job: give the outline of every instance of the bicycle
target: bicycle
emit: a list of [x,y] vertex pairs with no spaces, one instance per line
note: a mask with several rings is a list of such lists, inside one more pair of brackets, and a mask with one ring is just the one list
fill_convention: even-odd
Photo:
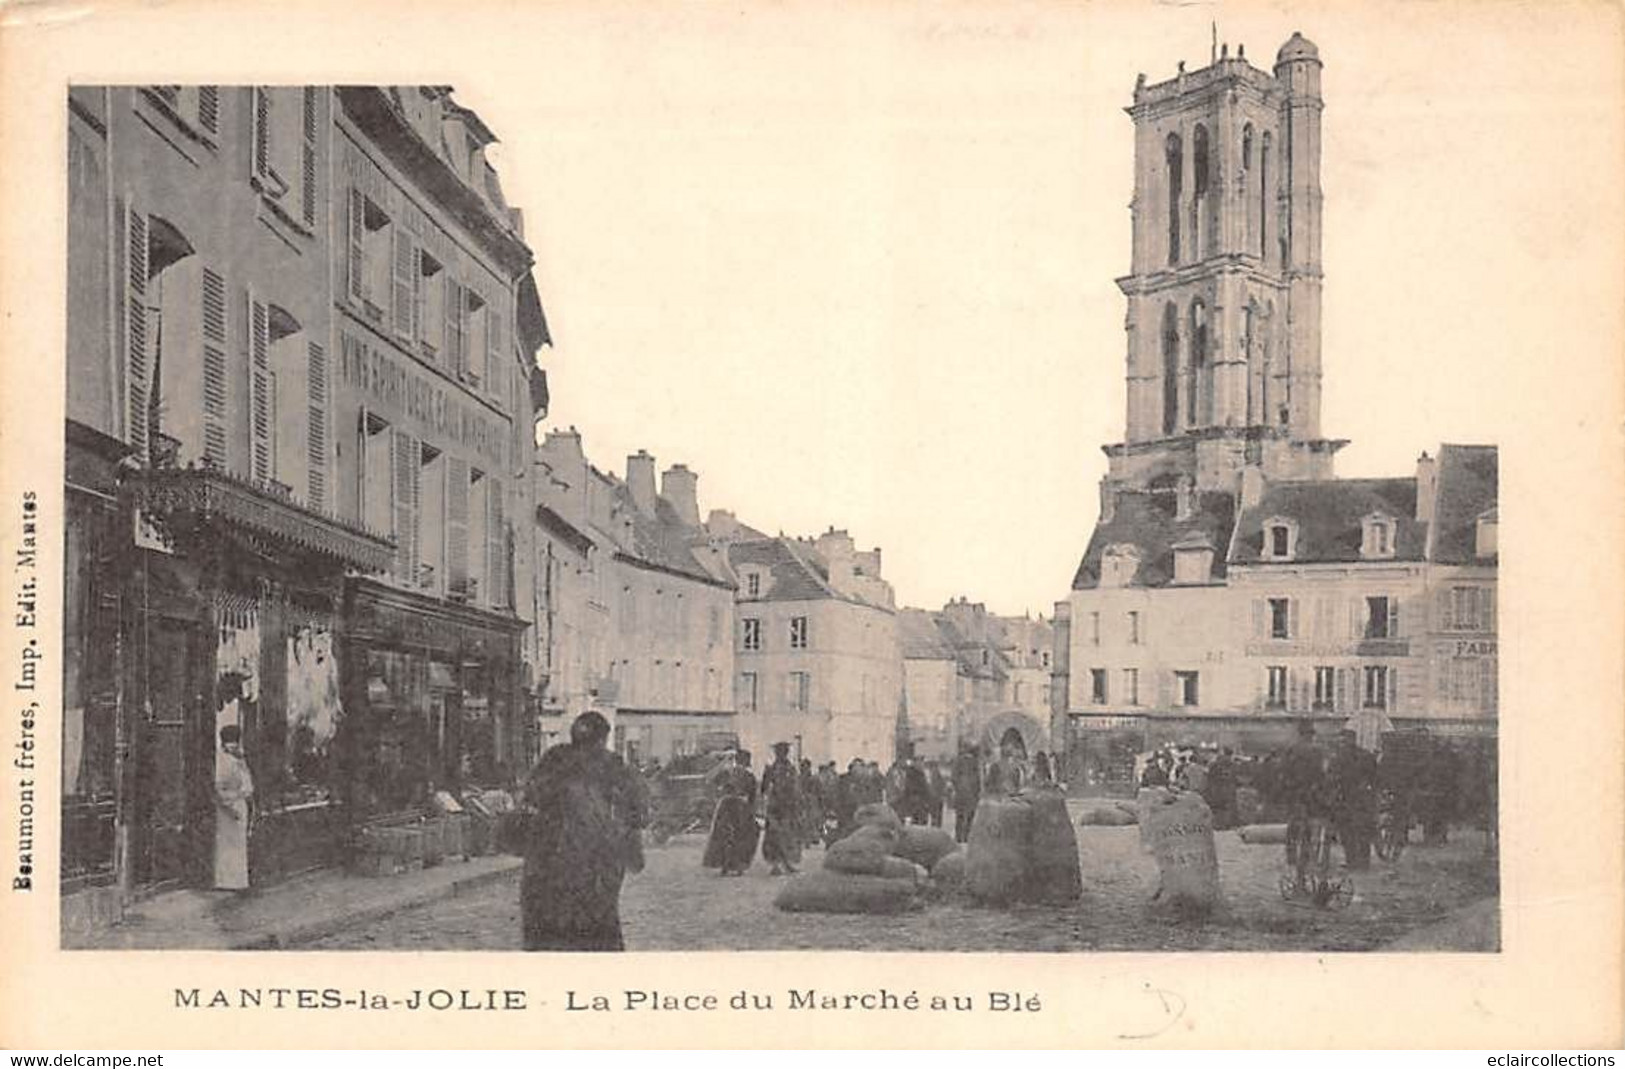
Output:
[[1278,887],[1283,900],[1291,904],[1304,904],[1323,909],[1342,909],[1352,902],[1355,890],[1352,880],[1345,876],[1332,874],[1332,848],[1335,838],[1330,822],[1318,816],[1301,816],[1290,822],[1286,847],[1289,871],[1279,876]]

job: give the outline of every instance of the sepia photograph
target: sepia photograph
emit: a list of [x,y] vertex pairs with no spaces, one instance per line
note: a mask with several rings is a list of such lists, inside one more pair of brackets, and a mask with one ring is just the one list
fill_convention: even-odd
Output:
[[[63,452],[11,477],[26,496],[26,538],[51,547],[18,567],[25,773],[29,901],[48,899],[61,966],[192,960],[182,952],[272,951],[276,970],[546,960],[570,978],[579,953],[791,952],[834,969],[884,959],[887,976],[1039,961],[1363,960],[1377,967],[1505,970],[1533,851],[1574,846],[1561,765],[1616,761],[1618,692],[1559,697],[1511,667],[1558,658],[1535,572],[1573,549],[1544,478],[1584,479],[1574,437],[1617,425],[1619,234],[1619,58],[1576,27],[1619,27],[1601,5],[1571,4],[1589,23],[1513,5],[1414,5],[1418,30],[1348,9],[1210,4],[761,6],[477,6],[438,52],[428,8],[411,5],[348,63],[186,59],[67,64],[50,155],[58,244],[45,248],[62,326],[39,366],[62,406],[32,413]],[[179,973],[160,982],[163,1010],[260,1007],[261,980],[201,983]],[[556,978],[555,1009],[660,1009],[660,993],[602,995]],[[1041,995],[1012,988],[974,996],[978,1011],[1039,1010]],[[1596,576],[1601,628],[1616,628],[1618,560]],[[1499,495],[1515,498],[1503,587]],[[823,1009],[828,980],[773,1009]],[[460,998],[499,1002],[498,983],[463,979]],[[1567,884],[1593,905],[1619,887]],[[185,26],[185,4],[147,24]]]

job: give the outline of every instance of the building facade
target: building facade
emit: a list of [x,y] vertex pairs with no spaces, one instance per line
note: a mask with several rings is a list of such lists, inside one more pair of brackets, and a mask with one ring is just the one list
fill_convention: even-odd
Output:
[[737,730],[743,747],[764,754],[776,741],[790,743],[793,757],[844,764],[856,757],[888,764],[894,759],[903,699],[903,669],[894,596],[881,574],[880,550],[859,552],[847,532],[831,530],[815,540],[763,537],[722,515],[714,515],[707,529],[724,551],[738,587],[735,624]]
[[[520,620],[514,613],[505,491],[483,491],[479,526],[471,529],[450,469],[475,471],[494,488],[525,468],[536,349],[546,340],[526,247],[480,150],[490,134],[442,88],[135,86],[73,88],[69,99],[68,488],[63,890],[109,887],[120,899],[139,889],[208,882],[217,729],[240,725],[262,815],[250,863],[257,881],[327,861],[357,821],[422,798],[428,785],[501,774]],[[472,345],[421,344],[422,271],[427,247],[440,265],[441,325],[480,293],[478,384],[435,354],[473,354]]]
[[1496,712],[1494,626],[1496,455],[1494,447],[1445,445],[1437,460],[1424,454],[1413,477],[1339,480],[1332,461],[1344,442],[1320,435],[1320,59],[1315,46],[1295,33],[1279,52],[1272,75],[1224,52],[1209,67],[1151,86],[1141,79],[1128,112],[1136,123],[1133,272],[1118,282],[1127,298],[1126,441],[1104,447],[1110,465],[1101,485],[1099,518],[1076,574],[1058,637],[1054,727],[1065,734],[1063,775],[1077,791],[1132,792],[1135,755],[1162,743],[1229,745],[1260,752],[1290,741],[1299,722],[1355,731],[1362,744],[1376,749],[1386,732],[1418,728],[1446,735],[1493,735]]
[[602,473],[586,459],[578,432],[549,432],[537,452],[536,604],[544,614],[535,636],[543,699],[536,711],[540,749],[565,739],[570,718],[592,708],[611,720],[614,748],[634,765],[734,746],[733,584],[727,575],[705,565],[693,547],[704,540],[697,512],[697,476],[681,464],[666,469],[657,493],[654,458],[642,451],[629,457],[624,480]]

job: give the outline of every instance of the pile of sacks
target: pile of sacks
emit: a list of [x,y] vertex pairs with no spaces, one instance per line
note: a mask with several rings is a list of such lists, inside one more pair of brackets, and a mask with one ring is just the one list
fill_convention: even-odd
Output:
[[1139,823],[1136,803],[1126,800],[1097,801],[1082,812],[1077,821],[1080,826],[1127,826]]
[[984,798],[977,806],[963,866],[965,890],[981,904],[1004,905],[1019,902],[1061,904],[1078,900],[1083,890],[1077,840],[1067,809],[1064,793],[1052,784],[1041,784],[1014,795]]
[[922,896],[933,887],[932,877],[945,859],[958,852],[952,836],[939,828],[903,825],[893,810],[881,803],[862,806],[856,813],[857,830],[832,844],[825,852],[822,870],[800,874],[787,882],[775,898],[775,907],[790,912],[885,914],[904,912],[922,905]]

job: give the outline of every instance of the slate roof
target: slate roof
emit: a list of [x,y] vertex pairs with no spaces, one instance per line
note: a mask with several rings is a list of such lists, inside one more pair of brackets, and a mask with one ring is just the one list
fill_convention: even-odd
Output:
[[1469,563],[1481,560],[1494,561],[1495,557],[1481,558],[1476,557],[1477,522],[1480,515],[1498,510],[1498,452],[1496,446],[1441,445],[1438,461],[1438,480],[1434,514],[1435,530],[1433,534],[1432,558],[1440,563]]
[[629,488],[622,482],[618,482],[614,491],[615,504],[620,513],[632,517],[632,546],[622,549],[622,555],[654,566],[661,569],[715,585],[733,586],[713,576],[694,555],[688,544],[688,531],[673,507],[662,498],[657,498],[655,516],[650,516],[635,507]]
[[1229,555],[1230,564],[1271,564],[1262,558],[1264,522],[1277,517],[1295,521],[1299,529],[1292,564],[1361,561],[1362,519],[1380,511],[1396,520],[1395,551],[1390,560],[1422,561],[1426,550],[1426,525],[1416,520],[1417,479],[1411,478],[1364,478],[1283,482],[1270,485],[1259,504],[1242,514]]
[[1176,520],[1176,496],[1173,492],[1120,491],[1112,520],[1098,523],[1072,583],[1073,589],[1089,589],[1098,586],[1101,570],[1101,559],[1108,546],[1128,543],[1139,549],[1141,562],[1133,585],[1155,587],[1169,585],[1174,574],[1173,545],[1187,541],[1193,535],[1206,536],[1215,549],[1212,578],[1216,581],[1223,578],[1234,514],[1234,502],[1228,493],[1200,492],[1194,515],[1185,521]]
[[922,609],[902,609],[898,615],[899,640],[905,659],[928,660],[954,660],[955,652],[951,643],[939,628],[936,614]]
[[729,562],[737,573],[744,566],[754,565],[766,569],[770,578],[757,601],[798,601],[838,597],[828,585],[827,576],[815,562],[798,554],[782,537],[735,543],[728,547]]

